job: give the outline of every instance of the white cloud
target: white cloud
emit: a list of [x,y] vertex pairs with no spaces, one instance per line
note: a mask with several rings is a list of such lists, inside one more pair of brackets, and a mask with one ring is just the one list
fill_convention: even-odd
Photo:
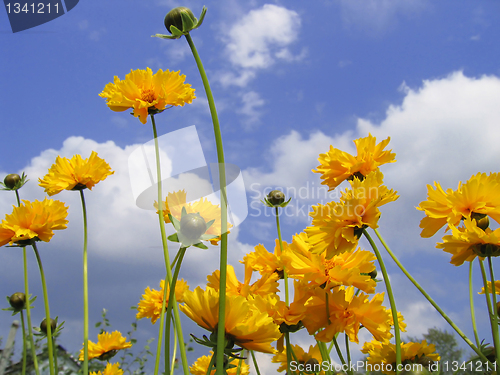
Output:
[[225,40],[226,46],[226,53],[232,65],[236,72],[223,73],[220,77],[220,82],[225,85],[232,85],[245,86],[255,75],[256,70],[269,68],[278,60],[291,62],[302,59],[306,54],[306,50],[295,56],[289,49],[290,45],[297,40],[301,24],[300,16],[294,11],[272,4],[266,4],[261,8],[252,10],[235,23],[230,29]]
[[250,91],[242,94],[241,99],[243,103],[243,106],[238,112],[247,116],[246,125],[247,128],[251,128],[254,124],[259,122],[261,114],[257,109],[261,107],[265,104],[265,102],[256,91]]

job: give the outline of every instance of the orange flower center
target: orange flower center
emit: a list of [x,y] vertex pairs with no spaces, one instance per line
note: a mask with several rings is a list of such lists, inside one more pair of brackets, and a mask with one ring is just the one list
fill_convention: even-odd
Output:
[[155,94],[153,89],[148,89],[146,90],[142,90],[141,96],[141,100],[150,103],[154,102],[156,99]]

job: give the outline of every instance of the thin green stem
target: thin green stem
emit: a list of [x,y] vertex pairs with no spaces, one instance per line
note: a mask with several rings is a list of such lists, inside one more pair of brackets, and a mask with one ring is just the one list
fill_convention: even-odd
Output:
[[369,242],[373,249],[376,256],[382,272],[391,307],[392,317],[393,317],[395,338],[396,360],[396,373],[398,375],[401,362],[401,348],[400,331],[397,310],[395,302],[391,284],[386,270],[384,262],[380,253],[377,247],[371,237],[365,229],[363,229],[363,233]]
[[352,372],[350,364],[351,364],[351,360],[349,344],[349,338],[347,334],[345,334],[345,343],[347,359],[348,367],[347,373],[351,375],[354,373]]
[[500,358],[500,341],[498,327],[498,316],[497,307],[495,281],[494,272],[492,263],[491,256],[487,256],[490,275],[492,294],[492,314],[490,317],[492,328],[492,332],[496,354],[496,358]]
[[[162,241],[167,278],[166,282],[170,285],[172,280],[172,272],[169,257],[167,238],[165,228],[165,224],[163,215],[162,182],[158,139],[154,115],[151,114],[152,125],[155,145],[155,151],[157,171],[158,201],[158,213],[160,229]],[[180,321],[179,312],[177,304],[174,300],[173,309],[174,317],[179,343],[182,363],[184,375],[189,375],[189,368],[187,360],[186,350],[183,337],[182,328]],[[165,359],[165,371],[168,371],[168,355]],[[159,366],[155,366],[155,370],[154,375],[158,375]],[[161,347],[161,341],[159,341],[157,345]],[[164,306],[162,306],[162,313],[164,313]],[[159,363],[159,357],[155,360]]]
[[83,190],[80,190],[80,194],[82,207],[83,217],[83,229],[84,233],[83,248],[83,300],[84,314],[83,331],[84,329],[83,348],[84,352],[83,375],[88,375],[88,343],[89,327],[89,323],[88,290],[88,265],[87,256],[88,234],[87,213],[85,199]]
[[[331,363],[330,356],[330,354],[329,354],[331,350],[333,345],[336,344],[335,337],[339,334],[336,334],[333,339],[330,348],[326,349],[326,344],[317,340],[316,341],[322,357],[322,361],[327,361],[327,363]],[[326,372],[327,375],[331,375],[332,372],[330,366],[328,366],[329,368]]]
[[285,335],[286,348],[287,364],[286,369],[287,367],[287,374],[291,374],[290,368],[291,358],[292,360],[291,350],[291,346],[290,341],[289,332],[286,332]]
[[53,346],[52,331],[49,305],[47,289],[44,272],[41,259],[35,242],[32,242],[32,246],[36,256],[40,272],[44,300],[46,320],[47,332],[47,345],[48,349],[49,365],[50,375],[54,375],[54,359]]
[[[283,254],[283,248],[281,232],[279,216],[279,207],[275,207],[275,211],[277,230],[279,243],[281,254]],[[286,306],[289,306],[289,294],[288,277],[287,273],[285,269],[283,269],[283,273],[285,292],[285,300]]]
[[23,254],[24,276],[25,291],[26,305],[26,313],[28,328],[29,336],[31,345],[31,350],[33,361],[33,363],[36,375],[40,375],[39,369],[38,367],[38,363],[34,341],[31,318],[31,307],[29,291],[28,284],[28,276],[27,261],[26,248],[27,247],[23,246]]
[[[178,342],[175,330],[175,325],[174,327],[174,347],[172,355],[172,361],[170,370],[170,374],[174,374],[175,364],[175,360],[177,349],[177,342]],[[169,325],[171,324],[169,323],[168,323]]]
[[213,369],[214,364],[215,360],[215,355],[212,355],[211,360],[208,367],[207,366],[207,370],[206,375],[210,375]]
[[26,359],[27,355],[26,350],[26,332],[25,325],[24,314],[22,310],[20,311],[21,323],[23,339],[23,347],[22,366],[22,375],[25,375],[26,373]]
[[18,205],[19,208],[21,204],[20,200],[20,196],[18,190],[15,190],[16,197]]
[[[227,253],[227,208],[226,187],[225,164],[221,132],[214,100],[210,87],[202,62],[191,37],[188,32],[185,36],[192,52],[201,76],[207,97],[213,124],[218,160],[218,164],[221,205],[221,238],[220,261],[220,277],[219,300],[219,314],[218,321],[217,344],[217,348],[225,348],[225,319],[226,297]],[[224,375],[224,370],[223,366],[224,360],[224,350],[217,350],[217,355],[216,360],[217,366],[217,375]]]
[[469,262],[469,302],[470,306],[471,318],[473,329],[477,348],[478,347],[480,347],[480,343],[477,331],[477,327],[476,323],[475,312],[473,296],[473,284],[472,279],[473,265],[473,261]]
[[259,369],[256,358],[255,357],[254,351],[252,350],[250,351],[253,361],[254,365],[257,375],[261,375]]
[[478,355],[484,362],[489,362],[487,358],[481,352],[463,332],[459,328],[425,291],[420,285],[408,272],[404,267],[385,242],[380,234],[376,228],[374,231],[388,253],[401,270],[406,276],[422,294],[441,315],[448,323],[457,333]]
[[343,365],[346,366],[346,362],[344,358],[342,353],[335,336],[334,335],[333,340],[332,340],[335,346],[335,348],[337,352],[337,354]]

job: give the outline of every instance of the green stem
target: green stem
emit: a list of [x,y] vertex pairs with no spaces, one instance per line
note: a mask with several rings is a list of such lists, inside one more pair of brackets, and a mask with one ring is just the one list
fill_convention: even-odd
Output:
[[286,332],[285,335],[286,348],[287,364],[287,374],[291,374],[290,367],[291,360],[292,360],[290,339],[289,334],[289,332]]
[[31,307],[29,291],[28,284],[28,274],[27,263],[26,248],[27,247],[23,246],[23,252],[24,274],[25,293],[26,303],[26,313],[28,328],[29,336],[31,345],[31,350],[33,361],[33,363],[36,375],[40,375],[39,371],[35,345],[34,342],[31,318]]
[[350,363],[351,365],[351,360],[349,344],[349,338],[347,334],[345,334],[345,343],[347,359],[348,367],[347,373],[351,375],[353,374],[353,371],[349,368],[351,368]]
[[420,285],[408,272],[404,267],[385,242],[380,234],[376,228],[375,232],[380,241],[383,245],[388,253],[401,270],[406,276],[422,294],[441,315],[448,323],[457,333],[478,355],[484,362],[489,362],[485,356],[481,352],[463,332],[459,328],[448,316],[437,304],[425,291]]
[[396,360],[396,373],[398,375],[401,362],[401,348],[400,331],[397,310],[392,290],[392,288],[385,266],[384,262],[380,253],[374,242],[371,237],[365,229],[363,229],[363,233],[368,240],[373,249],[376,256],[382,272],[391,307],[391,309],[394,325],[395,338]]
[[[277,230],[279,243],[281,254],[283,254],[283,248],[281,232],[280,226],[279,215],[279,207],[275,207],[275,211]],[[287,273],[285,269],[283,269],[283,273],[285,290],[285,299],[286,305],[288,308],[289,304],[289,293],[288,278]]]
[[27,355],[26,350],[26,333],[24,317],[23,311],[22,310],[20,311],[21,323],[23,339],[23,347],[22,366],[22,375],[25,375],[26,373],[26,359]]
[[88,291],[88,265],[87,256],[88,234],[87,213],[85,199],[83,190],[80,190],[80,194],[82,207],[83,217],[83,229],[84,233],[83,248],[83,296],[84,318],[83,326],[84,334],[83,348],[84,352],[83,375],[88,375],[88,346],[89,324]]
[[346,363],[344,358],[337,341],[335,335],[332,340],[335,346],[335,348],[337,352],[337,354],[343,365],[346,366]]
[[498,327],[498,315],[497,308],[495,279],[494,274],[491,256],[487,256],[489,268],[490,276],[492,292],[492,302],[493,300],[492,309],[492,313],[490,317],[492,328],[492,332],[496,354],[496,359],[500,358],[500,341]]
[[[175,330],[175,325],[174,327],[174,347],[172,357],[172,361],[170,370],[170,374],[174,374],[175,364],[175,360],[177,348],[177,342],[178,342]],[[170,327],[170,323],[168,323],[169,325]],[[168,352],[167,354],[169,354]]]
[[47,332],[47,345],[48,349],[49,365],[50,375],[54,375],[54,359],[53,346],[52,331],[49,306],[47,288],[41,259],[35,242],[33,240],[32,244],[38,264],[40,272],[44,300],[46,320]]
[[18,205],[19,208],[21,204],[20,199],[19,193],[18,190],[15,190],[16,197]]
[[[223,148],[220,127],[214,100],[206,74],[201,60],[189,32],[185,36],[192,52],[201,76],[208,101],[214,129],[219,168],[219,178],[221,205],[221,238],[220,261],[220,277],[219,300],[219,314],[218,321],[217,344],[217,348],[225,348],[225,318],[226,296],[227,253],[227,210],[226,187],[225,165]],[[224,350],[217,350],[216,365],[217,363],[217,375],[224,375],[224,370],[223,366],[224,358]]]
[[474,305],[473,294],[473,284],[472,280],[473,262],[469,262],[469,302],[470,306],[471,318],[473,329],[477,348],[478,347],[480,347],[480,343],[477,331],[477,330]]
[[207,370],[206,375],[210,375],[213,369],[215,359],[215,355],[212,355],[209,365],[207,368]]
[[[331,363],[330,356],[330,352],[332,348],[332,345],[336,344],[336,342],[335,337],[339,334],[337,334],[332,341],[330,348],[326,349],[326,344],[317,340],[316,341],[322,357],[322,361],[327,361],[327,363]],[[330,370],[330,366],[328,366],[329,368],[326,372],[327,375],[331,375],[332,371]],[[341,357],[341,352],[340,355]]]
[[250,351],[253,361],[254,365],[257,375],[261,375],[259,369],[255,356],[254,351],[252,350]]
[[[151,114],[152,125],[155,145],[155,151],[157,171],[158,201],[158,213],[160,229],[162,241],[167,278],[166,282],[170,285],[172,280],[172,272],[170,264],[167,239],[163,214],[162,183],[159,148],[158,139],[154,115]],[[178,336],[184,375],[189,375],[189,369],[182,331],[177,303],[175,302],[173,306],[176,330]],[[157,355],[154,375],[158,375],[159,356]],[[168,371],[168,364],[169,360],[168,355],[165,359],[165,371]],[[162,315],[166,307],[162,306]],[[159,341],[157,345],[161,347],[161,341]]]

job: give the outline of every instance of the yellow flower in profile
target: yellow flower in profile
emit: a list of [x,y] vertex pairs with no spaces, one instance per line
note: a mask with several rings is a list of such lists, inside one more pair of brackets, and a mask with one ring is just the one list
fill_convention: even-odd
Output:
[[81,190],[87,188],[91,190],[94,185],[105,179],[110,175],[114,174],[110,167],[103,159],[99,158],[96,152],[93,151],[88,159],[84,159],[79,155],[75,155],[70,159],[57,157],[55,164],[51,166],[48,173],[43,179],[39,179],[39,186],[45,189],[45,192],[50,196],[57,194],[64,190]]
[[[266,353],[275,353],[271,343],[280,338],[281,334],[278,327],[268,315],[266,312],[260,311],[257,307],[244,297],[239,295],[227,295],[226,299],[225,318],[225,327],[226,337],[235,344],[245,349],[258,351]],[[219,308],[219,292],[208,286],[205,291],[198,287],[192,292],[187,290],[184,295],[184,304],[179,307],[186,315],[200,326],[212,332],[217,332]]]
[[489,255],[496,256],[500,256],[500,228],[493,230],[489,229],[483,230],[476,225],[475,220],[468,218],[463,221],[465,227],[457,228],[451,224],[452,235],[445,235],[443,238],[444,243],[438,243],[435,248],[440,248],[444,251],[453,254],[450,263],[460,267],[465,261],[473,261],[478,255],[482,258]]
[[310,247],[308,243],[307,234],[301,233],[293,237],[292,243],[284,253],[282,257],[286,265],[287,272],[290,277],[302,280],[312,286],[320,286],[329,289],[340,285],[353,286],[367,293],[373,293],[375,290],[376,282],[368,274],[376,269],[374,262],[376,258],[371,252],[360,250],[353,252],[347,252],[334,256],[330,259],[325,258],[327,253],[315,254],[310,251]]
[[[268,295],[278,292],[278,276],[276,273],[264,274],[258,280],[251,284],[251,279],[253,271],[248,263],[245,267],[245,279],[242,284],[237,278],[233,266],[227,265],[226,293],[233,295],[240,295],[246,298],[247,297],[255,295]],[[208,281],[207,286],[212,288],[218,291],[220,284],[220,271],[216,270],[210,275],[206,277]]]
[[108,362],[105,368],[101,374],[101,371],[95,372],[90,372],[90,375],[123,375],[123,370],[119,368],[119,363],[112,364]]
[[46,198],[42,201],[36,200],[32,202],[26,200],[18,207],[14,207],[12,214],[6,216],[0,226],[0,247],[10,242],[11,246],[13,243],[28,240],[36,240],[49,242],[53,235],[53,230],[59,230],[66,229],[67,220],[66,219],[68,213],[67,208],[63,202]]
[[185,103],[191,103],[195,98],[194,91],[189,84],[184,83],[186,77],[178,72],[164,71],[160,68],[155,75],[149,67],[144,70],[138,69],[126,75],[124,80],[120,80],[116,75],[114,78],[114,83],[109,83],[105,86],[104,91],[98,95],[107,99],[107,104],[110,109],[117,112],[121,112],[131,108],[133,109],[133,115],[139,118],[142,123],[146,124],[148,114],[153,114],[161,112],[170,106],[184,106]]
[[[191,374],[196,375],[206,375],[208,370],[213,352],[210,352],[211,356],[203,356],[197,359],[195,363],[190,367]],[[237,360],[237,359],[230,363],[236,367],[225,370],[228,375],[238,375],[236,374],[244,375],[248,375],[250,370],[249,364],[246,364],[244,360]],[[216,371],[215,366],[209,374],[211,375],[215,375]],[[238,367],[241,361],[241,366],[239,374],[238,372]]]
[[[282,254],[279,242],[276,238],[274,253],[270,253],[262,244],[255,246],[254,251],[249,253],[243,257],[243,261],[239,262],[250,265],[253,270],[259,271],[261,275],[273,273],[275,272],[282,276],[283,272],[283,262],[281,258]],[[288,245],[286,242],[282,241],[283,248],[286,249]]]
[[[160,285],[160,290],[151,289],[147,287],[138,305],[136,317],[137,319],[150,318],[153,325],[160,316],[163,303],[165,280],[161,280]],[[175,297],[177,302],[183,302],[183,296],[185,291],[189,289],[187,283],[182,279],[176,281],[175,290]],[[165,304],[165,309],[168,305],[170,289],[167,284],[167,298]]]
[[[206,223],[214,220],[213,224],[206,230],[205,234],[208,235],[218,236],[209,241],[214,245],[216,245],[220,239],[221,231],[221,211],[220,206],[212,203],[206,198],[202,198],[198,201],[186,203],[186,193],[183,189],[176,192],[168,194],[165,201],[161,203],[164,205],[163,216],[166,224],[171,222],[168,215],[170,214],[176,219],[180,221],[182,217],[182,211],[184,207],[187,214],[199,213]],[[158,205],[155,201],[154,207],[158,210]],[[227,227],[228,229],[233,226],[228,222]]]
[[[500,280],[495,280],[495,294],[500,294]],[[492,283],[489,281],[487,281],[487,285],[489,293],[492,293]],[[485,294],[485,289],[483,286],[480,292],[477,293],[480,294]]]
[[379,207],[385,204],[396,200],[398,196],[395,191],[383,185],[383,175],[379,170],[371,173],[362,180],[355,177],[351,182],[351,188],[342,193],[341,202],[330,202],[324,205],[313,206],[313,212],[309,215],[313,217],[312,225],[305,229],[313,253],[321,253],[325,251],[327,259],[347,251],[353,251],[357,245],[363,229],[369,227],[376,229],[378,225],[378,220],[381,214]]
[[[381,372],[388,375],[395,375],[396,352],[395,346],[396,345],[387,341],[381,342],[375,340],[365,343],[361,351],[364,353],[369,355],[367,359],[368,363],[367,366],[371,365],[373,369],[381,369]],[[405,363],[416,363],[417,358],[427,357],[433,361],[439,361],[440,357],[436,350],[434,344],[429,344],[424,340],[421,342],[411,342],[405,343],[401,342],[401,361]]]
[[430,185],[427,186],[428,190],[428,197],[426,201],[421,202],[417,209],[425,212],[426,216],[420,221],[420,228],[422,228],[421,236],[426,238],[431,237],[446,224],[457,226],[463,218],[476,218],[486,214],[500,224],[500,175],[497,173],[478,173],[470,178],[464,185],[460,182],[456,192],[452,189],[448,189],[444,191],[438,182],[434,182],[435,189]]
[[[302,321],[311,336],[316,333],[315,338],[320,341],[325,342],[331,342],[336,333],[345,332],[348,336],[351,342],[358,343],[358,332],[361,327],[365,328],[379,341],[390,339],[392,335],[390,331],[391,327],[391,322],[390,313],[382,305],[384,294],[376,294],[370,301],[365,293],[360,293],[356,297],[354,287],[338,287],[329,291],[318,288],[314,290],[312,296],[308,301],[306,305],[306,315]],[[328,306],[329,316],[327,316],[327,312],[326,304],[328,300]],[[326,328],[317,333],[320,328]]]
[[[297,370],[301,371],[301,369],[305,370],[304,373],[309,374],[313,374],[324,375],[324,371],[320,371],[318,372],[313,370],[321,369],[321,364],[323,361],[320,350],[317,344],[315,345],[310,345],[309,349],[306,353],[301,346],[297,345],[292,345],[293,352],[296,358],[296,362],[292,366],[296,367]],[[279,363],[281,364],[277,371],[280,372],[286,371],[287,367],[287,362],[286,347],[284,347],[284,350],[274,355],[272,359],[272,363]],[[317,360],[317,364],[315,361],[310,361],[313,359]],[[294,367],[291,367],[292,372],[293,371]],[[306,366],[310,366],[309,370]],[[300,368],[299,366],[304,366]]]
[[345,180],[354,178],[352,176],[362,177],[366,177],[369,173],[378,169],[383,164],[395,162],[395,154],[384,150],[390,141],[390,137],[376,145],[376,138],[370,135],[364,138],[360,138],[354,141],[357,151],[357,155],[353,156],[330,145],[330,150],[324,154],[320,154],[318,160],[321,164],[312,172],[321,173],[322,184],[327,185],[331,191]]
[[[94,343],[89,340],[88,343],[88,360],[95,358],[102,360],[107,360],[114,356],[118,350],[129,348],[132,346],[132,343],[126,341],[126,337],[125,339],[119,331],[115,331],[111,333],[104,332],[98,335],[98,342]],[[84,360],[84,352],[83,347],[80,352],[79,358],[80,362]]]

